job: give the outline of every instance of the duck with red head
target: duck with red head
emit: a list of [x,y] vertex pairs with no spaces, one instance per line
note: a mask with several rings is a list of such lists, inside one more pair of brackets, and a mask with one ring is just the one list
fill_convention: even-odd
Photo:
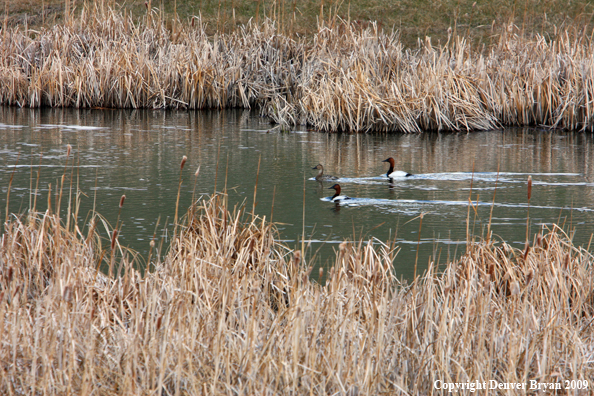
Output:
[[321,181],[319,182],[328,181],[333,181],[338,180],[338,177],[323,174],[324,170],[322,165],[320,163],[311,169],[316,169],[318,170],[318,174],[315,178],[316,181]]
[[340,195],[341,193],[341,188],[339,184],[335,184],[331,187],[329,187],[329,189],[333,189],[335,190],[335,194],[331,197],[331,201],[334,202],[339,202],[345,200],[350,200],[351,198],[347,196]]
[[388,162],[390,165],[388,172],[386,174],[387,177],[391,179],[398,178],[403,178],[408,177],[413,175],[409,173],[404,171],[394,171],[395,162],[394,158],[390,157],[385,160],[381,162]]

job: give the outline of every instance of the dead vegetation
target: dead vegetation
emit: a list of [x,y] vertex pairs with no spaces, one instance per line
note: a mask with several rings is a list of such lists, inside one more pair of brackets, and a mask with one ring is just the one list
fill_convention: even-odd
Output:
[[286,128],[301,124],[325,131],[353,131],[420,132],[424,130],[470,131],[509,126],[535,125],[593,132],[594,62],[591,38],[580,26],[567,27],[552,39],[537,35],[529,36],[512,24],[492,34],[497,37],[489,47],[476,51],[463,37],[451,35],[446,45],[434,46],[428,37],[416,50],[404,49],[397,34],[387,34],[373,25],[362,28],[356,24],[335,19],[333,24],[320,26],[313,38],[299,38],[281,33],[273,21],[251,22],[231,33],[207,36],[201,18],[193,18],[190,23],[166,23],[155,10],[138,22],[110,9],[84,7],[78,19],[35,32],[16,27],[3,29],[0,39],[0,104],[33,107],[45,106],[91,108],[177,108],[196,109],[238,107],[259,109],[260,113]]
[[[275,226],[238,208],[229,209],[223,194],[193,205],[183,219],[168,254],[161,260],[153,259],[150,271],[141,274],[116,239],[112,245],[102,246],[94,225],[82,230],[49,211],[8,218],[0,243],[0,393],[5,394],[108,394],[112,395],[153,394],[185,395],[270,394],[362,395],[431,394],[435,381],[559,382],[567,379],[586,380],[594,378],[594,294],[593,256],[585,250],[574,246],[559,227],[535,235],[531,248],[521,251],[499,241],[471,243],[463,257],[440,270],[431,265],[425,275],[408,284],[398,280],[391,265],[397,250],[376,240],[341,244],[334,265],[320,283],[310,280],[310,268],[299,251],[292,251],[275,240]],[[97,269],[112,264],[119,276],[110,278]]]

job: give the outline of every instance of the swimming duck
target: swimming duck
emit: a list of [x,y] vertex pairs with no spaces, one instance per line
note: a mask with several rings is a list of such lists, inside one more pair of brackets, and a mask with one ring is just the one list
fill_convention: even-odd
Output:
[[387,177],[391,179],[396,178],[400,178],[412,176],[412,174],[404,171],[394,171],[395,162],[393,158],[389,156],[389,158],[381,162],[388,162],[390,165],[388,172],[386,174]]
[[319,170],[318,174],[315,178],[315,180],[320,181],[331,181],[338,180],[338,177],[327,175],[323,175],[323,166],[320,164],[319,164],[311,169],[317,169]]
[[338,202],[351,199],[350,197],[341,195],[341,188],[339,184],[335,184],[331,187],[329,187],[329,189],[333,189],[335,190],[335,194],[331,197],[331,201],[334,202]]

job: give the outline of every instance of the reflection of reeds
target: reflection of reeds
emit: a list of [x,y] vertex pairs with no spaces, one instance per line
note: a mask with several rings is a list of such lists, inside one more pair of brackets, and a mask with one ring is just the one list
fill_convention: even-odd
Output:
[[94,269],[102,251],[97,239],[64,228],[57,213],[33,214],[26,221],[11,215],[0,245],[0,366],[0,394],[21,394],[40,389],[49,394],[212,394],[336,394],[430,394],[436,381],[481,382],[494,379],[502,383],[538,381],[556,382],[559,377],[580,380],[593,378],[591,321],[594,313],[594,261],[592,255],[574,246],[558,227],[535,239],[534,247],[524,259],[522,252],[504,243],[471,243],[465,255],[439,273],[433,267],[412,287],[394,277],[392,264],[395,250],[377,241],[342,243],[323,286],[308,279],[310,268],[299,251],[292,252],[275,240],[274,226],[255,216],[227,210],[224,196],[217,195],[189,209],[167,255],[142,276],[125,255],[119,256],[124,270],[120,277],[110,279]]
[[87,9],[79,19],[41,32],[33,38],[16,29],[10,30],[10,39],[0,42],[0,103],[24,106],[120,107],[127,108],[187,108],[191,109],[232,107],[259,108],[262,114],[284,126],[307,124],[326,131],[398,131],[490,129],[502,125],[539,125],[592,131],[594,127],[591,99],[594,94],[594,49],[588,37],[572,28],[549,42],[542,36],[526,37],[513,26],[501,31],[494,45],[479,53],[462,38],[453,36],[446,46],[434,47],[428,38],[416,51],[404,50],[396,35],[383,33],[374,25],[364,29],[346,22],[320,26],[318,33],[310,40],[284,36],[274,22],[251,23],[231,33],[207,37],[201,22],[175,25],[175,32],[168,29],[158,13],[151,11],[142,22],[136,23],[116,12]]

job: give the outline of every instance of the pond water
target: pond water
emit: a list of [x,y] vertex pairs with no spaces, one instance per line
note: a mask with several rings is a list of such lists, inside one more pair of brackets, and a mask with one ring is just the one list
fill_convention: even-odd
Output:
[[[395,241],[400,250],[395,261],[396,274],[412,278],[416,261],[421,274],[431,257],[443,263],[464,253],[468,229],[474,235],[484,235],[490,219],[494,235],[518,247],[524,246],[528,208],[526,179],[532,175],[533,187],[529,213],[531,234],[556,222],[573,235],[575,243],[587,247],[594,228],[594,143],[591,135],[534,129],[512,129],[473,133],[405,135],[369,134],[328,134],[305,130],[282,132],[253,112],[238,110],[190,112],[184,111],[41,109],[0,108],[0,197],[1,219],[5,218],[6,199],[10,177],[14,173],[9,204],[11,212],[23,212],[29,207],[38,169],[40,173],[38,210],[45,210],[50,182],[54,188],[64,172],[67,144],[71,144],[74,161],[74,182],[84,194],[80,214],[87,214],[95,203],[97,211],[114,225],[118,216],[120,195],[127,196],[120,218],[124,221],[119,241],[146,256],[154,234],[166,244],[172,228],[164,229],[165,219],[170,225],[174,216],[181,158],[186,155],[188,159],[183,174],[180,214],[190,205],[194,189],[197,197],[227,188],[230,204],[245,203],[251,210],[257,181],[256,213],[279,222],[280,239],[291,247],[300,247],[304,230],[306,257],[318,266],[326,266],[334,260],[334,252],[344,239],[376,238],[377,243]],[[326,199],[334,193],[331,182],[319,183],[313,179],[318,162],[324,165],[325,173],[339,176],[343,194],[354,198],[338,206]],[[413,173],[411,177],[391,181],[384,177],[389,165],[382,161],[389,157],[395,157],[396,168]],[[469,197],[476,206],[469,211]],[[200,174],[196,181],[194,174],[199,166]]]

